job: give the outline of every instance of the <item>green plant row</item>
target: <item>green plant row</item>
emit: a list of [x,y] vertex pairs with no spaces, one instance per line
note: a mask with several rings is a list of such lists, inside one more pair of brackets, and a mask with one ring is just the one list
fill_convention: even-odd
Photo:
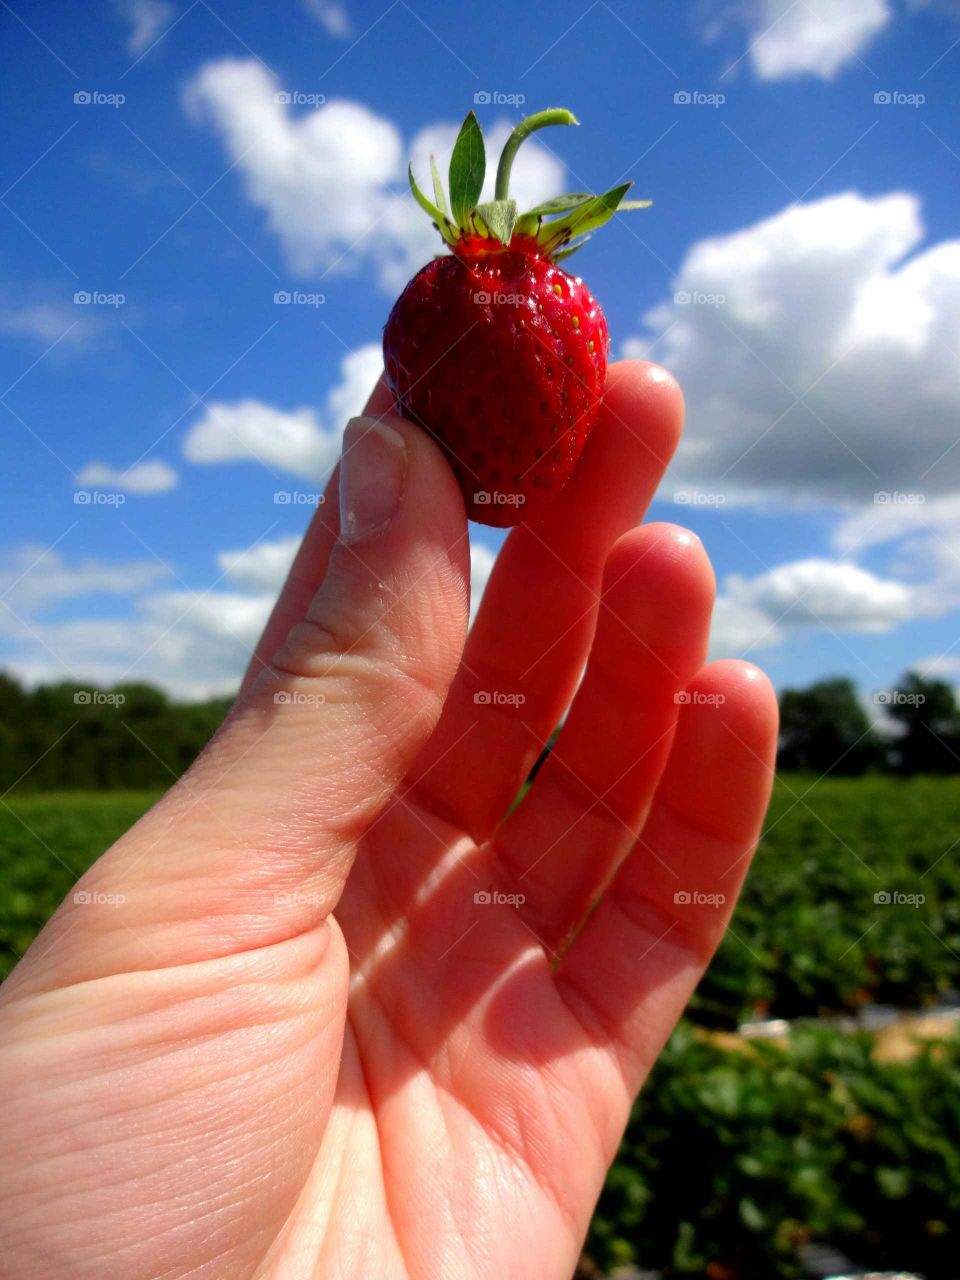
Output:
[[802,1274],[801,1251],[807,1243],[832,1244],[865,1268],[916,1271],[931,1280],[957,1280],[960,1263],[960,1039],[925,1046],[907,1061],[879,1062],[872,1057],[870,1036],[809,1027],[797,1029],[786,1046],[756,1043],[740,1053],[716,1046],[687,1023],[680,1025],[642,1093],[597,1208],[585,1252],[604,1272],[622,1263],[638,1263],[671,1276],[703,1276],[715,1280],[792,1280]]
[[960,989],[960,789],[954,780],[939,777],[831,779],[786,775],[776,785],[761,844],[729,933],[694,999],[690,1016],[708,1025],[731,1026],[738,1021],[767,1016],[795,1017],[856,1010],[869,1001],[915,1009]]

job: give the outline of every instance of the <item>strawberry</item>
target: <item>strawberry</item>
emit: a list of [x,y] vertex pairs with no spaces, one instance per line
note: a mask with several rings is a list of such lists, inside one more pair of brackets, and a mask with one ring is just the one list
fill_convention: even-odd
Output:
[[583,282],[558,266],[619,210],[646,207],[650,202],[623,201],[630,182],[601,195],[574,193],[552,199],[521,215],[507,192],[513,160],[523,139],[544,126],[578,124],[571,112],[553,108],[527,117],[509,136],[498,165],[494,201],[478,204],[485,174],[485,149],[479,123],[471,111],[461,128],[449,165],[449,207],[435,162],[431,157],[434,203],[423,194],[410,167],[410,189],[452,252],[433,259],[412,278],[392,309],[384,331],[384,361],[387,379],[400,413],[427,429],[443,448],[458,479],[471,519],[502,528],[535,518],[569,479],[597,417],[605,376],[609,341],[604,313]]

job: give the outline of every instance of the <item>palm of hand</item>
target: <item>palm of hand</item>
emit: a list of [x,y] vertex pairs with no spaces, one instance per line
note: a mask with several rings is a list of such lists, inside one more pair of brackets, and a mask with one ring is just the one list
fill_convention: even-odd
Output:
[[[633,1099],[724,930],[758,830],[769,785],[775,720],[768,687],[754,669],[728,662],[701,668],[712,593],[711,572],[698,542],[665,525],[624,536],[655,487],[676,437],[679,409],[675,388],[647,366],[614,367],[605,416],[566,503],[594,515],[585,536],[558,510],[553,527],[515,534],[504,550],[459,668],[462,621],[449,565],[462,557],[462,512],[428,445],[423,483],[440,513],[403,563],[405,647],[424,646],[419,619],[426,613],[434,647],[414,681],[351,673],[344,652],[398,609],[377,603],[370,628],[358,604],[317,607],[325,592],[349,597],[356,553],[335,547],[336,525],[318,522],[263,642],[261,667],[296,627],[271,673],[308,689],[326,679],[325,739],[307,714],[276,716],[257,675],[217,748],[90,872],[84,883],[126,891],[125,909],[112,915],[67,908],[51,924],[4,994],[7,1043],[0,1078],[12,1119],[0,1168],[7,1209],[0,1217],[0,1275],[21,1276],[41,1260],[65,1277],[101,1276],[107,1261],[121,1277],[478,1277],[567,1277]],[[575,690],[588,651],[591,660],[556,750],[519,809],[504,819],[517,787]],[[490,688],[523,690],[524,700],[477,706],[476,692]],[[721,906],[682,902],[689,890],[723,899]],[[379,592],[390,575],[371,564]]]

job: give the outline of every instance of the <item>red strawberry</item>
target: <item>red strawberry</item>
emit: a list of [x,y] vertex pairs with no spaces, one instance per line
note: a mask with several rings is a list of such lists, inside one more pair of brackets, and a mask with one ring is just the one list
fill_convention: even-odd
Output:
[[629,182],[599,197],[579,192],[551,200],[520,216],[507,191],[515,151],[529,134],[547,125],[578,123],[569,112],[555,108],[526,118],[510,135],[499,162],[494,202],[478,204],[485,171],[485,151],[479,124],[471,111],[460,132],[450,161],[448,209],[435,163],[431,159],[435,204],[423,196],[410,169],[411,190],[453,252],[432,260],[410,281],[393,308],[383,334],[386,377],[401,413],[425,427],[442,445],[460,484],[471,519],[504,528],[534,517],[570,477],[597,416],[606,370],[608,338],[604,314],[581,279],[556,266],[620,209],[645,207],[650,202],[623,202]]

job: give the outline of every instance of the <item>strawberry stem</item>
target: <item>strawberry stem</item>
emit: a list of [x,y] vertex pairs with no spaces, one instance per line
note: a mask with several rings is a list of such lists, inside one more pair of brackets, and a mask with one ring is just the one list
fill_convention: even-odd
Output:
[[522,142],[532,133],[544,127],[554,125],[576,125],[580,123],[570,111],[563,109],[547,109],[528,116],[517,125],[506,142],[501,155],[496,175],[495,200],[499,201],[508,199],[511,169],[517,152]]

